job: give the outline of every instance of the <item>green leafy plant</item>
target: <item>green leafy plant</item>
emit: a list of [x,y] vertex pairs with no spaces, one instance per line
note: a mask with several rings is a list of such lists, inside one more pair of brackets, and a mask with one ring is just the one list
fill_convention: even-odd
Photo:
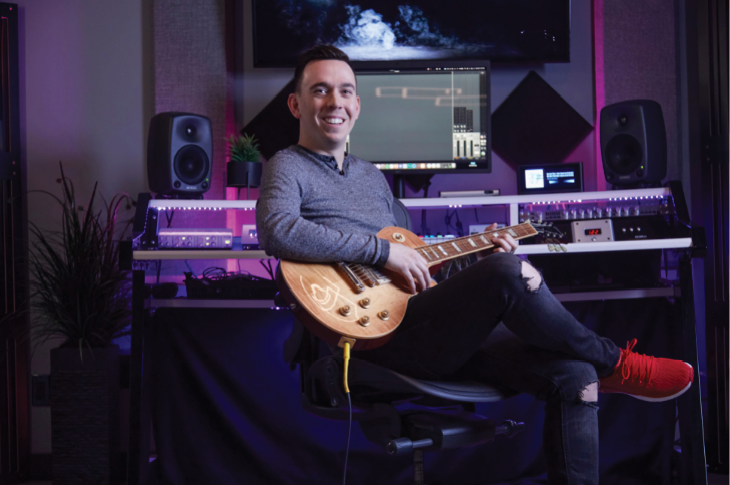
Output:
[[29,251],[30,260],[32,325],[31,336],[36,347],[51,338],[61,337],[66,339],[62,347],[78,347],[83,360],[83,347],[101,347],[110,345],[113,339],[128,334],[125,328],[129,325],[131,289],[126,273],[118,267],[119,248],[115,238],[118,212],[123,201],[129,207],[131,200],[127,193],[117,193],[105,209],[96,210],[97,182],[85,210],[77,204],[73,184],[65,175],[61,164],[62,199],[49,193],[61,207],[60,230],[44,231],[31,222],[30,231],[32,235]]
[[247,135],[232,135],[227,139],[228,145],[228,151],[231,162],[241,162],[245,161],[254,162],[259,162],[261,154],[258,148],[258,143],[254,135]]

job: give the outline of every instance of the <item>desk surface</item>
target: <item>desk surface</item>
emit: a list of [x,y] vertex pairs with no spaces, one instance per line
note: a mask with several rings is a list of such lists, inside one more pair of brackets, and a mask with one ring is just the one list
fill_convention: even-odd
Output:
[[[562,245],[565,251],[557,251],[545,244],[520,245],[515,254],[568,254],[592,252],[604,252],[653,249],[672,249],[689,248],[692,244],[691,238],[604,242],[586,243],[571,243]],[[263,250],[244,250],[240,251],[226,250],[194,250],[167,250],[133,251],[133,260],[199,260],[222,259],[270,259]]]

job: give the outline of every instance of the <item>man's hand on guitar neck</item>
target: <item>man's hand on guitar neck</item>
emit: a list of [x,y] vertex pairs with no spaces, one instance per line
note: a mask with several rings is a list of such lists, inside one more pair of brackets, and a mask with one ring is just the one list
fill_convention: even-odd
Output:
[[[494,248],[484,250],[476,253],[477,258],[481,259],[495,252],[503,252],[514,253],[518,246],[518,243],[510,234],[506,233],[500,233],[491,238],[491,242],[495,244]],[[493,223],[485,229],[485,232],[494,231],[497,229],[497,223]]]
[[422,291],[430,286],[430,275],[426,260],[416,251],[409,247],[399,244],[391,244],[389,257],[385,265],[386,269],[397,273],[403,276],[412,294]]

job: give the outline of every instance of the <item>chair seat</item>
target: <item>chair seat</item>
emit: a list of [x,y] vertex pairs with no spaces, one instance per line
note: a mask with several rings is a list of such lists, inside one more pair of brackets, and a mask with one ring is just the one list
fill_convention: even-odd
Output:
[[[384,367],[360,359],[351,359],[349,367],[348,383],[356,401],[365,402],[392,401],[429,396],[450,401],[471,403],[500,401],[519,394],[508,388],[494,386],[472,381],[439,381],[418,379],[401,374]],[[326,365],[327,361],[335,360],[339,369],[343,368],[341,358],[328,357],[320,360],[310,369],[310,374],[320,374],[323,370],[319,367]]]

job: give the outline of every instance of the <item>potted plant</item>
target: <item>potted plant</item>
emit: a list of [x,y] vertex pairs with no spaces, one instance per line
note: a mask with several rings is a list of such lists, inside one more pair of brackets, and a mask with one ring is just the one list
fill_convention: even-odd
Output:
[[51,350],[51,400],[53,475],[53,483],[85,483],[114,484],[119,482],[120,448],[119,421],[119,347],[112,344],[113,339],[128,333],[125,329],[129,324],[130,285],[126,273],[118,267],[118,247],[115,237],[117,215],[122,203],[132,201],[126,193],[116,194],[106,209],[97,209],[97,184],[86,207],[77,204],[73,184],[66,178],[61,165],[62,197],[48,194],[58,202],[61,210],[60,229],[52,231],[43,230],[31,223],[30,261],[32,322],[31,331],[34,348],[52,338],[64,339],[60,347]]
[[258,148],[258,143],[253,135],[233,135],[227,139],[228,145],[229,162],[227,164],[227,186],[240,188],[247,187],[247,200],[248,198],[248,188],[253,187],[258,187],[260,184],[262,169],[262,165],[260,161],[261,154]]

